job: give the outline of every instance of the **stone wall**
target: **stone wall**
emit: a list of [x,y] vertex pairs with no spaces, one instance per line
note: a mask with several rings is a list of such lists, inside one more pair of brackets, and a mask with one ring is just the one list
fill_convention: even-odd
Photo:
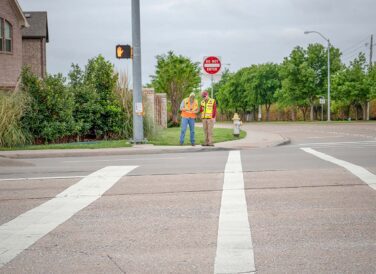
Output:
[[167,97],[165,93],[155,93],[154,89],[150,88],[144,88],[143,91],[143,99],[144,111],[145,115],[154,121],[155,124],[163,128],[167,128]]

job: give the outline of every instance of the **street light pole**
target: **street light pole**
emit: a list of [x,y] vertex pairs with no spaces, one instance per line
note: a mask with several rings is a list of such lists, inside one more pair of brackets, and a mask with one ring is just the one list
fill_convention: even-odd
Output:
[[144,141],[143,126],[143,120],[142,113],[143,115],[142,94],[141,66],[141,50],[140,27],[140,0],[132,0],[131,4],[132,14],[132,33],[133,55],[133,64],[132,68],[133,72],[133,143],[141,143]]
[[327,83],[328,89],[328,99],[327,97],[328,103],[328,108],[327,121],[330,122],[331,120],[331,113],[330,109],[331,103],[330,97],[331,97],[330,93],[331,91],[330,82],[331,84],[330,77],[330,40],[323,35],[319,32],[315,31],[305,31],[304,34],[316,33],[316,34],[320,35],[323,39],[327,41],[328,45],[327,46],[328,64],[327,63],[328,71],[328,85]]

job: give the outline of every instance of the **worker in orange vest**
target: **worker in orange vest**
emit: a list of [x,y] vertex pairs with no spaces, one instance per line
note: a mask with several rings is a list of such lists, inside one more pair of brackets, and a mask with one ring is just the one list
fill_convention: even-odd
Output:
[[203,91],[202,96],[203,100],[201,102],[200,109],[203,126],[205,138],[204,143],[202,146],[214,146],[213,141],[213,130],[216,114],[216,103],[215,99],[211,98],[210,99],[207,91]]
[[181,103],[180,107],[182,120],[181,119],[181,123],[180,145],[184,144],[185,135],[187,127],[187,125],[189,125],[190,131],[190,141],[192,146],[195,146],[195,130],[194,132],[195,125],[195,119],[198,112],[199,111],[198,106],[198,102],[195,98],[195,93],[193,92],[191,93],[190,93],[189,97],[184,99]]

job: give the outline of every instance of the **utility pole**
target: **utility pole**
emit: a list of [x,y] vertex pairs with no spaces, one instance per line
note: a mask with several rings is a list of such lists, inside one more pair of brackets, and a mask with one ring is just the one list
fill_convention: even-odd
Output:
[[330,63],[330,48],[331,46],[329,38],[327,41],[328,43],[328,54],[327,52],[328,58],[328,100],[328,106],[327,121],[330,122],[331,120],[331,96],[330,94],[331,90],[331,86]]
[[143,124],[143,118],[142,116],[144,111],[142,103],[142,90],[141,67],[141,50],[140,27],[140,0],[132,0],[131,4],[132,16],[132,33],[133,55],[133,64],[132,68],[133,72],[133,143],[141,143],[144,141]]
[[[369,70],[373,69],[372,68],[373,62],[372,63],[373,51],[373,35],[371,34],[370,44],[370,48],[369,65]],[[370,103],[368,100],[367,104],[367,108],[366,118],[367,122],[369,119],[370,107]]]

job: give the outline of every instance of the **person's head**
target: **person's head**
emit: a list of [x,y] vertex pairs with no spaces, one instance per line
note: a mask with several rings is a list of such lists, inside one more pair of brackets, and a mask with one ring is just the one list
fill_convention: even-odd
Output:
[[193,92],[191,92],[189,96],[189,97],[192,101],[195,97],[195,93]]
[[206,100],[208,99],[208,92],[207,91],[203,91],[202,94],[201,93],[203,99]]

